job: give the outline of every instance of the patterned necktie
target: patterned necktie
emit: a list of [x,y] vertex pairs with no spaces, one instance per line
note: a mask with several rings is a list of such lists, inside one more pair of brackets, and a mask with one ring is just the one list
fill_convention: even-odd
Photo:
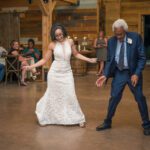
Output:
[[125,67],[124,64],[124,53],[125,51],[124,42],[122,42],[120,50],[119,58],[118,65],[118,69],[122,71]]

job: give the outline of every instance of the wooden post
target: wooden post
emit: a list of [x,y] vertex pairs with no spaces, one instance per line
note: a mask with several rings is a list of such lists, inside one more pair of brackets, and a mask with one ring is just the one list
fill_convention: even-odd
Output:
[[99,33],[99,29],[100,21],[100,0],[97,0],[97,35]]
[[[56,4],[56,1],[52,1],[52,0],[47,3],[48,4],[43,3],[43,1],[41,0],[38,1],[42,12],[42,54],[44,57],[47,52],[49,43],[50,43],[50,29],[52,25],[52,14]],[[50,60],[43,66],[42,71],[42,80],[44,80],[44,73],[45,69],[49,69],[50,66],[52,61],[52,58],[50,58]]]
[[104,1],[102,0],[98,0],[98,3],[99,7],[98,5],[99,9],[98,7],[99,11],[99,30],[103,30],[105,33],[105,19],[106,15],[105,14],[105,8]]

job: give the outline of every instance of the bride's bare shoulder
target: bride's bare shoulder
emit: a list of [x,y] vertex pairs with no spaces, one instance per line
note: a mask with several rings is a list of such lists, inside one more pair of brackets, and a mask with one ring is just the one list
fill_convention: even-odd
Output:
[[71,46],[72,44],[73,46],[74,41],[73,43],[73,39],[67,39]]
[[49,50],[54,50],[56,43],[54,42],[50,42],[49,47],[48,45]]

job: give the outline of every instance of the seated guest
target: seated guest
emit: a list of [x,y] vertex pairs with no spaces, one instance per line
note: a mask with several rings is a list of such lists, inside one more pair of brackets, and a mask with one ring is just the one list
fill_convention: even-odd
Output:
[[[11,45],[11,48],[9,52],[10,55],[18,56],[19,61],[21,62],[21,66],[24,66],[29,65],[28,62],[28,60],[32,60],[34,58],[31,57],[27,58],[22,56],[22,54],[20,54],[20,46],[18,41],[14,40],[13,40],[10,45]],[[21,85],[26,86],[27,84],[25,81],[26,69],[22,69],[21,81]],[[33,68],[32,73],[36,75],[36,69],[35,71]]]
[[[35,47],[35,41],[33,39],[29,39],[28,42],[28,47],[26,48],[22,51],[23,55],[24,56],[29,57],[29,56],[35,59],[33,60],[35,61],[30,61],[29,64],[31,65],[37,62],[40,58],[40,51],[36,48]],[[36,78],[36,77],[31,74],[33,73],[30,73],[29,76],[31,76],[34,81]],[[37,72],[36,75],[39,75],[40,73],[41,72]],[[36,68],[35,69],[34,67],[35,71],[37,71]]]
[[[0,82],[3,80],[5,71],[5,65],[0,63]],[[0,48],[0,57],[4,57],[6,54],[7,53],[3,51],[2,52]]]
[[38,49],[36,48],[35,47],[35,41],[33,39],[29,39],[28,42],[28,47],[23,50],[24,57],[25,56],[30,56],[34,58],[34,62],[36,63],[40,58],[40,53]]
[[2,81],[4,77],[5,67],[4,65],[0,63],[0,83]]
[[[5,55],[5,54],[8,54],[7,50],[2,45],[0,40],[0,52],[3,53]],[[3,52],[4,52],[4,53]]]
[[[3,80],[5,71],[5,65],[1,63],[0,64],[0,82]],[[7,53],[6,49],[1,46],[1,40],[0,43],[0,57],[2,57],[6,56],[8,52]]]

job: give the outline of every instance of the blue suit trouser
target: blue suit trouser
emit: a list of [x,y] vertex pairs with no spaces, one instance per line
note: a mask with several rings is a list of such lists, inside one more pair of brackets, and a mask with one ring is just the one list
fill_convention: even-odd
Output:
[[112,81],[111,90],[111,97],[109,101],[108,111],[107,116],[105,120],[106,121],[109,123],[111,123],[112,117],[114,116],[117,106],[119,103],[122,97],[123,92],[126,85],[128,85],[128,86],[130,90],[133,94],[136,101],[138,105],[139,111],[143,122],[142,126],[145,128],[150,128],[150,123],[149,118],[147,105],[145,96],[143,95],[142,88],[142,84],[143,80],[141,76],[139,79],[138,84],[134,87],[131,82],[131,75],[130,75],[128,70],[119,71],[117,68],[115,75],[115,76]]

